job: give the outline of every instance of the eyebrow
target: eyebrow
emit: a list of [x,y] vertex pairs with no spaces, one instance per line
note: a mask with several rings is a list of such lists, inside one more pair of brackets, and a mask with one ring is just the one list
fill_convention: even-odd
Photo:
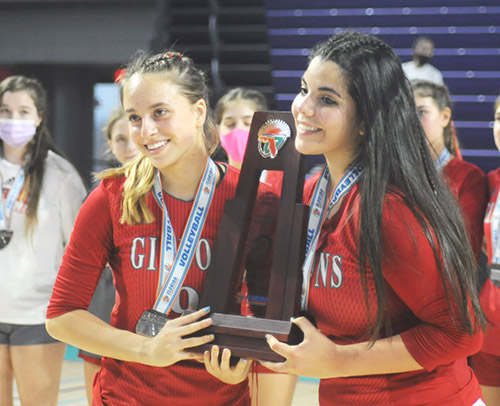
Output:
[[[24,109],[33,110],[33,107],[31,106],[26,105],[22,105],[18,107],[21,109]],[[10,105],[2,103],[1,105],[0,103],[0,107],[11,107]]]
[[[150,106],[149,105],[149,109],[153,109],[161,106],[165,106],[167,104],[164,102],[159,102],[154,104]],[[126,108],[125,113],[136,111],[134,110],[136,109],[131,108],[127,109]]]
[[[321,91],[332,93],[334,94],[341,99],[343,99],[339,92],[338,92],[333,88],[325,86],[321,86],[323,87],[319,87],[318,90]],[[303,75],[301,78],[301,79],[306,85],[307,83]]]

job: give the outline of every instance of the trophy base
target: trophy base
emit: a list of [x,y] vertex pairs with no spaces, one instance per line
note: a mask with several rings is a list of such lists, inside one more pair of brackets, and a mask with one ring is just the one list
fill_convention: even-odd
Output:
[[214,334],[215,338],[213,342],[197,347],[191,349],[196,352],[203,352],[209,349],[214,345],[231,350],[232,357],[239,357],[247,359],[251,359],[275,362],[282,362],[286,360],[283,357],[270,349],[265,336],[270,333],[280,341],[292,345],[299,344],[303,339],[303,333],[296,325],[288,321],[264,319],[219,313],[212,313],[209,317],[213,319],[212,325],[191,335],[192,336],[200,336],[208,334]]

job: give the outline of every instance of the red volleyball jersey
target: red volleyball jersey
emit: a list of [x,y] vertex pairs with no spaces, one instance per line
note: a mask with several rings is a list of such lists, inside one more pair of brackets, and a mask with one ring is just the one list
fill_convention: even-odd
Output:
[[[151,192],[146,200],[156,220],[150,224],[130,225],[121,224],[123,176],[103,180],[84,203],[78,217],[57,278],[47,314],[49,319],[77,309],[87,309],[103,268],[108,262],[112,268],[116,290],[116,303],[111,316],[111,326],[134,332],[136,324],[142,313],[153,306],[157,292],[162,213]],[[101,370],[95,381],[94,396],[104,404],[113,405],[174,405],[178,406],[205,405],[250,405],[247,381],[237,385],[228,385],[211,376],[205,369],[203,364],[192,361],[183,361],[168,367],[160,368],[103,357]],[[207,269],[210,262],[225,202],[234,196],[239,172],[229,166],[226,174],[217,186],[195,254],[182,288],[169,316],[173,318],[189,308],[197,309]],[[180,240],[193,203],[181,201],[163,193],[176,238]]]
[[[483,345],[481,351],[482,352],[499,357],[500,355],[500,324],[498,323],[499,301],[500,297],[499,288],[492,283],[491,280],[487,280],[480,293],[480,302],[487,318],[489,322],[484,337]],[[494,205],[496,193],[500,185],[500,168],[489,172],[487,177],[490,191],[490,203]],[[481,362],[481,358],[477,359],[473,358],[474,363]],[[484,377],[480,378],[481,384],[490,385],[481,381]],[[496,377],[495,371],[490,372]]]
[[[319,395],[321,405],[336,406],[354,405],[358,406],[389,405],[407,406],[418,405],[471,405],[479,398],[481,393],[474,375],[466,362],[466,356],[478,351],[482,337],[481,333],[470,336],[456,327],[450,315],[443,285],[431,247],[415,217],[401,197],[389,192],[385,198],[382,221],[382,235],[373,235],[372,238],[382,238],[383,244],[382,264],[387,298],[387,310],[391,316],[393,335],[400,334],[409,352],[424,369],[412,372],[329,379],[321,379]],[[345,345],[369,340],[367,330],[377,308],[374,281],[369,271],[367,279],[371,313],[367,312],[364,292],[357,266],[357,242],[359,211],[359,185],[355,185],[344,198],[338,212],[323,224],[317,245],[310,284],[308,311],[315,317],[318,327],[325,335],[338,344]],[[319,175],[315,175],[305,185],[305,203],[309,204]]]
[[488,200],[488,183],[487,178],[481,169],[469,162],[460,159],[454,158],[445,167],[442,173],[445,180],[456,197],[463,213],[466,226],[468,230],[472,248],[477,258],[479,258],[483,237],[483,223],[486,207]]

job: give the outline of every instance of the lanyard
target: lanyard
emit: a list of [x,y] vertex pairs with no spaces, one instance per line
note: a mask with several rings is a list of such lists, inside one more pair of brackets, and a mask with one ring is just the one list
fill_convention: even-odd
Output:
[[328,184],[330,177],[330,173],[326,164],[323,169],[314,191],[309,213],[305,259],[302,269],[303,275],[303,282],[301,298],[301,309],[306,311],[309,294],[310,279],[312,274],[313,261],[322,225],[327,215],[340,200],[358,182],[362,175],[363,169],[362,164],[354,164],[345,172],[336,185],[328,199],[328,207],[326,197]]
[[452,158],[451,154],[447,148],[444,148],[442,152],[438,158],[436,159],[435,164],[438,171],[441,172],[443,169]]
[[160,261],[160,272],[157,296],[154,306],[154,310],[168,314],[181,288],[194,256],[215,190],[217,168],[214,162],[209,158],[195,196],[194,202],[178,250],[176,248],[176,241],[174,232],[163,197],[160,174],[157,169],[155,182],[153,186],[154,197],[163,211],[162,222],[161,254]]
[[[9,229],[12,216],[13,207],[15,202],[19,196],[22,190],[24,184],[25,176],[24,171],[20,169],[8,194],[4,205],[3,198],[1,199],[0,210],[0,230],[5,230]],[[2,179],[0,175],[0,193],[4,194],[3,193]]]

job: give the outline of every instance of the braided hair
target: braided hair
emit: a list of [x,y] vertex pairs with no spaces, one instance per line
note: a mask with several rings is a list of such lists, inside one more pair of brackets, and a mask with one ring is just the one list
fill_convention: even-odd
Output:
[[[468,240],[464,238],[467,234],[459,207],[435,168],[421,123],[416,111],[413,91],[403,72],[399,58],[385,42],[373,36],[357,32],[346,31],[330,38],[314,47],[309,59],[319,58],[323,61],[331,61],[338,65],[344,75],[349,93],[356,106],[357,118],[363,127],[363,135],[358,137],[355,152],[356,158],[365,168],[360,184],[360,209],[358,245],[358,268],[365,291],[365,300],[368,306],[367,273],[373,273],[377,299],[376,317],[369,333],[373,342],[382,335],[392,336],[389,313],[386,301],[386,292],[382,269],[383,247],[381,223],[384,198],[387,193],[397,194],[403,198],[418,220],[433,250],[446,291],[448,303],[453,302],[451,307],[455,322],[470,334],[480,325],[484,325],[484,316],[479,305],[476,288],[476,261]],[[469,307],[471,303],[472,315]]]
[[[161,75],[177,86],[182,94],[193,104],[202,98],[205,102],[207,107],[207,116],[203,127],[204,143],[208,154],[212,153],[218,146],[219,138],[211,110],[209,100],[210,94],[205,73],[196,68],[191,58],[185,56],[177,52],[170,51],[154,55],[149,55],[141,51],[126,68],[125,73],[120,80],[120,96],[123,103],[123,96],[124,88],[131,79],[137,75],[154,74]],[[149,160],[139,153],[136,158],[119,168],[108,169],[97,176],[101,178],[105,178],[124,174],[127,178],[124,184],[122,213],[121,222],[128,224],[150,223],[155,220],[146,203],[146,197],[153,186],[155,177],[155,169]]]

